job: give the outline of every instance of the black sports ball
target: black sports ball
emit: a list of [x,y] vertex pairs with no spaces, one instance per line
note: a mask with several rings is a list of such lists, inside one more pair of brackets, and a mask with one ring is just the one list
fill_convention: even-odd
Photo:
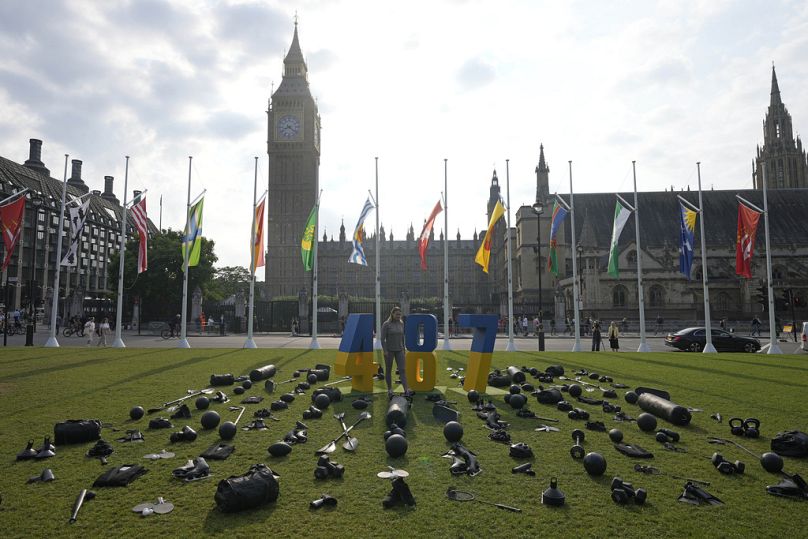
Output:
[[144,416],[145,412],[144,408],[141,406],[135,406],[130,410],[129,414],[131,419],[134,420],[138,420],[142,418]]
[[219,425],[220,421],[220,415],[215,411],[210,410],[204,413],[201,417],[201,424],[204,429],[212,429]]
[[594,476],[601,476],[606,470],[607,466],[606,459],[599,453],[595,452],[591,452],[586,454],[583,460],[584,467],[588,474]]

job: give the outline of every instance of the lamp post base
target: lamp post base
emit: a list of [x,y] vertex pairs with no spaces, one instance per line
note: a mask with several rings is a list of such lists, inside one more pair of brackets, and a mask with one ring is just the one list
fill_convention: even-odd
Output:
[[187,339],[188,338],[181,338],[178,342],[176,349],[177,348],[181,348],[190,349],[191,347]]
[[59,343],[55,337],[50,337],[47,341],[44,346],[50,348],[56,348],[60,347]]
[[248,337],[245,341],[245,342],[243,346],[244,349],[256,349],[258,348],[253,338],[252,337]]
[[310,344],[309,348],[313,350],[317,350],[320,349],[320,345],[316,336],[313,336]]
[[111,348],[126,348],[126,346],[124,342],[121,337],[116,337],[114,341],[111,346],[113,347]]

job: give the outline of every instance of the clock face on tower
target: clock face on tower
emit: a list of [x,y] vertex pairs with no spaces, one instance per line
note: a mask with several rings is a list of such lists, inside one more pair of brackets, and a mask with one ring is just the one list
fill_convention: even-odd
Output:
[[277,133],[280,139],[287,140],[291,140],[297,138],[300,132],[301,122],[297,116],[287,114],[280,118],[277,123]]

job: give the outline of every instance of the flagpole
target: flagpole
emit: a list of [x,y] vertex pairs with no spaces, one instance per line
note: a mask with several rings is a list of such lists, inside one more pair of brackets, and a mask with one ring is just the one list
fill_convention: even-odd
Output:
[[769,330],[770,343],[766,354],[783,354],[777,342],[775,320],[774,299],[772,281],[772,270],[770,242],[767,195],[767,186],[766,167],[764,163],[762,176],[763,186],[763,207],[766,253],[767,276],[769,325],[770,331]]
[[112,348],[126,348],[125,344],[122,339],[122,335],[121,331],[122,325],[124,266],[125,247],[126,239],[127,207],[126,199],[128,186],[128,168],[129,156],[125,156],[125,170],[124,189],[122,199],[122,211],[120,243],[119,254],[119,275],[116,320],[115,338],[112,344]]
[[379,205],[378,182],[378,157],[375,157],[375,206],[376,225],[375,234],[376,238],[375,269],[375,289],[376,311],[376,339],[374,343],[374,349],[378,350],[382,350],[381,335],[381,312],[380,289],[380,262],[379,239]]
[[702,268],[703,291],[704,297],[705,336],[706,342],[702,353],[716,353],[717,351],[712,342],[710,312],[709,290],[708,285],[708,271],[706,253],[706,244],[704,218],[704,208],[702,198],[702,193],[700,171],[700,162],[697,162],[699,207],[700,221]]
[[506,159],[506,190],[507,202],[506,243],[507,265],[508,299],[508,310],[509,332],[509,337],[506,351],[513,352],[517,351],[514,341],[513,328],[514,324],[513,311],[512,271],[511,248],[510,211],[509,178],[509,159]]
[[252,219],[251,240],[251,250],[250,248],[251,257],[250,268],[251,276],[249,292],[249,298],[248,319],[247,323],[248,333],[243,348],[256,350],[257,346],[253,338],[254,295],[255,277],[255,263],[256,219],[257,174],[258,158],[256,155],[254,169],[254,189]]
[[[191,348],[187,338],[187,321],[186,323],[187,311],[188,277],[190,253],[191,249],[183,249],[183,267],[184,271],[183,292],[181,310],[181,335],[177,347],[180,348]],[[189,156],[188,179],[186,218],[186,223],[185,227],[186,233],[189,229],[190,211],[191,178],[192,162],[192,156]],[[185,242],[185,238],[183,238],[183,245]]]
[[444,158],[444,191],[443,195],[444,215],[444,286],[444,299],[443,303],[444,317],[444,335],[443,350],[448,351],[452,350],[450,342],[450,330],[449,321],[450,317],[449,304],[449,266],[448,249],[449,241],[448,218],[448,159]]
[[312,338],[309,349],[321,349],[317,338],[318,334],[318,263],[317,259],[318,253],[319,208],[320,198],[322,190],[321,189],[316,201],[314,234],[312,247],[313,251],[312,271],[313,275],[312,289],[313,307]]
[[161,234],[162,234],[162,218],[163,200],[163,196],[161,193],[160,197],[159,208],[159,223],[158,227]]
[[67,170],[69,154],[65,154],[64,176],[61,203],[61,209],[58,223],[57,234],[57,243],[56,264],[53,291],[50,331],[50,335],[44,347],[60,347],[57,337],[56,328],[56,320],[58,311],[61,259],[62,243],[66,195],[67,177]]
[[576,254],[576,236],[573,189],[572,170],[572,160],[568,161],[569,167],[570,189],[570,200],[571,232],[571,255],[573,271],[573,290],[574,312],[574,319],[575,341],[572,352],[581,352],[580,325],[579,294],[579,285],[577,275]]
[[636,176],[636,161],[632,161],[632,165],[634,185],[634,206],[635,228],[635,239],[637,255],[637,274],[638,290],[640,339],[640,343],[637,352],[650,352],[651,350],[646,341],[645,324],[644,299],[644,290],[642,276],[642,272],[640,236],[639,211]]

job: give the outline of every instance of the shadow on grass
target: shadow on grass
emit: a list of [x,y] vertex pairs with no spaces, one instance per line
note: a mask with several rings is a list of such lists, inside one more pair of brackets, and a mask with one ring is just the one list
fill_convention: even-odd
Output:
[[213,533],[231,530],[235,530],[242,527],[249,527],[255,524],[265,523],[271,518],[276,509],[276,502],[263,507],[234,513],[226,513],[221,511],[215,507],[209,511],[204,521],[203,531]]
[[[112,361],[118,361],[122,359],[131,359],[131,358],[160,352],[159,348],[127,355],[125,357],[119,356],[110,356],[85,360],[68,364],[62,364],[47,368],[41,368],[0,377],[0,382],[5,381],[16,380],[70,370],[72,369],[103,364]],[[27,360],[47,359],[51,359],[46,357],[40,357],[36,358],[30,358]]]

